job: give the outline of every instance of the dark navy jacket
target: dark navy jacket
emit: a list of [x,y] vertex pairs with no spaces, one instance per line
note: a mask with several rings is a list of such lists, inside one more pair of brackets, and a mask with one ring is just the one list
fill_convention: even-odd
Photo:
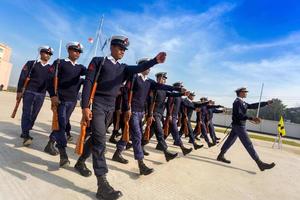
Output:
[[28,77],[30,70],[32,70],[30,75],[30,79],[29,83],[27,87],[27,90],[44,94],[48,88],[48,83],[51,76],[50,65],[51,64],[48,64],[44,66],[39,62],[37,62],[33,67],[33,63],[36,61],[33,60],[29,61],[24,65],[19,78],[17,92],[21,92],[26,78]]
[[[125,64],[115,63],[117,64],[112,63],[109,59],[105,59],[104,64],[101,69],[99,78],[96,80],[98,84],[95,96],[95,100],[99,101],[100,103],[110,107],[114,107],[116,98],[118,94],[120,87],[123,82],[134,74],[144,71],[158,63],[155,58],[136,66],[130,66]],[[82,96],[82,108],[87,108],[88,106],[89,98],[92,86],[98,70],[103,59],[103,57],[94,57],[90,63],[88,68],[88,72],[84,84]]]
[[[60,59],[60,62],[58,68],[58,96],[61,102],[62,101],[70,101],[75,102],[77,101],[77,97],[80,87],[82,83],[82,79],[79,77],[86,75],[87,70],[86,69],[83,65],[79,64],[77,64],[73,65],[70,61],[65,61],[64,59]],[[55,95],[53,82],[55,67],[56,68],[58,60],[56,60],[51,67],[51,69],[53,72],[53,77],[51,78],[50,89],[50,97],[51,97]]]
[[[233,104],[232,120],[232,124],[234,125],[245,126],[246,122],[246,120],[251,120],[254,118],[252,117],[247,116],[247,109],[257,109],[259,104],[260,103],[249,104],[243,101],[239,98],[236,98]],[[261,102],[260,106],[263,107],[269,104],[267,103],[269,102]]]

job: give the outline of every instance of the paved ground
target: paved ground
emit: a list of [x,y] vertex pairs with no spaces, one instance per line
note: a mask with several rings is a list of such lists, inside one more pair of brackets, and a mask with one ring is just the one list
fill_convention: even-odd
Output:
[[[131,150],[123,154],[130,162],[127,166],[111,161],[112,154],[116,146],[108,143],[108,149],[107,158],[110,171],[108,178],[114,187],[124,192],[123,200],[151,200],[155,199],[162,200],[201,200],[228,199],[232,200],[249,199],[270,199],[287,200],[299,199],[300,189],[300,155],[299,148],[284,146],[283,150],[271,149],[272,143],[254,140],[254,145],[263,161],[276,161],[276,167],[271,171],[260,172],[238,140],[226,156],[233,161],[230,165],[219,163],[215,159],[219,151],[219,147],[205,148],[195,151],[185,157],[180,152],[178,158],[167,163],[161,153],[155,150],[155,141],[154,139],[146,149],[151,153],[145,160],[147,164],[155,169],[155,173],[147,177],[139,177],[137,165],[133,158],[133,154]],[[15,93],[0,92],[0,199],[11,200],[35,199],[52,200],[65,200],[70,199],[74,200],[95,199],[96,181],[94,176],[87,178],[82,177],[75,172],[72,167],[68,169],[58,169],[58,158],[45,154],[43,150],[48,138],[52,114],[50,110],[50,105],[48,99],[44,104],[33,131],[34,143],[30,148],[23,147],[20,137],[19,139],[21,108],[14,120],[9,117],[13,108]],[[78,107],[73,114],[71,121],[74,134],[76,138],[79,130],[80,111]],[[75,164],[77,157],[73,152],[75,146],[72,142],[67,149],[71,160],[71,167]],[[179,152],[179,148],[170,145],[170,151]],[[91,168],[91,160],[86,164]],[[168,139],[169,144],[173,143]]]

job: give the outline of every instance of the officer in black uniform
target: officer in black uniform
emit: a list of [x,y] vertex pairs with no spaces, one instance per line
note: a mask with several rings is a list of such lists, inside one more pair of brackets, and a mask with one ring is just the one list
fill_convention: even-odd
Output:
[[[49,141],[44,150],[51,155],[55,155],[57,154],[53,146],[54,142],[56,142],[56,146],[59,150],[60,158],[59,167],[67,167],[70,163],[66,152],[67,140],[65,132],[71,115],[75,107],[77,102],[77,98],[80,87],[81,81],[80,77],[86,75],[86,67],[76,62],[80,55],[83,51],[83,46],[78,42],[69,42],[66,46],[68,53],[68,58],[54,61],[52,67],[52,71],[55,71],[55,68],[58,67],[58,91],[56,96],[53,84],[50,85],[50,94],[52,105],[56,105],[58,114],[59,127],[59,131],[52,131]],[[50,82],[53,83],[53,78]],[[57,62],[59,63],[57,67]],[[54,108],[54,106],[51,107]]]
[[48,90],[48,83],[50,76],[51,78],[50,64],[48,63],[53,53],[53,49],[48,46],[41,46],[38,50],[40,57],[37,61],[31,60],[26,63],[23,68],[21,72],[20,77],[18,82],[17,95],[16,99],[21,98],[22,93],[22,89],[26,78],[30,76],[30,80],[24,94],[23,99],[23,106],[21,124],[22,131],[21,138],[23,138],[23,146],[29,146],[32,142],[32,138],[29,133],[33,126],[38,114],[39,113],[44,101],[46,90]]
[[[255,150],[246,130],[246,121],[248,120],[258,125],[261,121],[261,119],[257,117],[251,117],[247,115],[247,109],[257,109],[260,103],[248,104],[244,100],[247,96],[248,91],[245,87],[241,87],[235,91],[237,96],[233,104],[232,121],[232,129],[227,139],[221,149],[221,151],[216,160],[227,163],[231,163],[229,160],[225,159],[224,155],[233,144],[238,137],[252,158],[257,164],[260,170],[263,171],[266,169],[270,169],[274,167],[275,163],[268,164],[261,161],[258,155]],[[274,101],[270,100],[266,102],[261,102],[260,106],[263,107],[272,104]]]
[[[118,62],[123,56],[129,44],[128,38],[121,36],[113,36],[110,43],[111,55],[105,58],[99,57],[94,57],[89,65],[87,74],[83,89],[82,100],[83,118],[87,121],[91,120],[92,132],[91,137],[85,142],[83,153],[79,158],[75,167],[83,176],[90,176],[90,170],[85,166],[85,161],[90,155],[92,152],[93,160],[93,164],[94,172],[97,178],[98,185],[97,198],[102,199],[108,199],[112,200],[117,199],[122,196],[122,192],[114,190],[107,181],[106,176],[108,170],[104,153],[106,146],[106,131],[108,124],[111,120],[115,106],[115,101],[121,86],[122,82],[132,76],[133,74],[141,72],[159,63],[163,63],[166,57],[166,53],[162,52],[160,53],[154,58],[149,61],[137,66],[129,66],[125,64],[121,64]],[[89,98],[91,91],[92,85],[94,81],[98,82],[97,88],[92,108],[92,112],[88,106]],[[101,68],[100,75],[97,81],[94,79],[99,68]],[[101,64],[104,58],[104,65]]]

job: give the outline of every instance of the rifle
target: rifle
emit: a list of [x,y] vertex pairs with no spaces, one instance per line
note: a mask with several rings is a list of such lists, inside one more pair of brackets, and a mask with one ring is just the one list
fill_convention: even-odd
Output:
[[181,117],[185,117],[183,119],[183,127],[184,125],[183,131],[186,137],[187,135],[188,137],[189,132],[188,125],[188,119],[187,112],[187,108],[184,108],[184,115],[186,115]]
[[[55,71],[55,75],[53,80],[54,92],[55,96],[58,96],[58,69],[60,62],[61,52],[62,40],[60,40],[59,54],[58,59],[56,65]],[[52,130],[54,131],[58,131],[59,129],[58,113],[58,109],[57,105],[52,105],[53,116],[52,119]]]
[[169,97],[171,102],[170,112],[169,113],[166,117],[166,121],[165,119],[163,127],[164,131],[164,134],[165,138],[168,137],[170,132],[169,131],[169,126],[171,122],[170,121],[170,117],[172,117],[172,114],[174,109],[174,105],[173,98],[171,97]]
[[[122,137],[122,141],[127,142],[128,144],[129,140],[129,126],[130,116],[126,116],[126,114],[124,114],[124,131]],[[131,109],[131,104],[133,92],[133,88],[135,80],[135,74],[133,77],[129,88],[130,88],[128,96],[128,105],[130,111]]]
[[[82,116],[81,125],[81,130],[80,135],[77,141],[75,149],[75,153],[76,153],[79,155],[81,155],[83,152],[84,143],[86,134],[86,128],[88,127],[88,123]],[[98,81],[98,77],[99,79],[101,69],[106,59],[106,57],[104,57],[100,65],[96,75],[94,79],[93,85],[92,88],[89,99],[89,103],[88,106],[90,107],[93,103],[96,91],[98,84],[97,79]]]
[[177,126],[177,127],[181,127],[181,121],[182,115],[179,111],[178,115]]
[[34,67],[37,62],[38,58],[34,61],[34,62],[24,82],[22,89],[20,98],[17,99],[15,106],[11,115],[11,118],[15,118],[15,116],[17,112],[19,105],[22,99],[26,89],[29,83],[32,71]]
[[[150,138],[150,133],[152,122],[152,117],[154,116],[147,116],[146,129],[145,127],[144,137],[144,141],[147,141],[148,142]],[[153,113],[155,106],[155,104],[157,93],[155,92],[153,99],[150,109],[150,112],[148,113]],[[152,96],[153,94],[154,92],[152,92]]]
[[197,114],[198,118],[196,126],[196,132],[195,130],[197,136],[198,135],[201,133],[201,119],[202,121],[201,116],[201,111],[198,111]]

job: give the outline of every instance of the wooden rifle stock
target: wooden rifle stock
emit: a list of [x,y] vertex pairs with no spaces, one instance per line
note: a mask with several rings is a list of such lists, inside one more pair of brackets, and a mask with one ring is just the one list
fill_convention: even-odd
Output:
[[[84,143],[86,134],[86,130],[88,123],[82,116],[81,127],[81,131],[78,139],[76,144],[75,151],[78,155],[81,155],[83,152]],[[98,86],[98,82],[97,82],[100,75],[100,74],[102,67],[103,66],[106,59],[106,57],[105,56],[102,60],[96,75],[94,80],[92,88],[89,99],[88,107],[90,107],[93,103],[96,91]]]
[[25,91],[29,83],[30,79],[29,75],[25,80],[22,90],[22,92],[20,98],[17,99],[15,106],[11,115],[11,118],[15,118],[15,116],[17,112],[19,105],[23,97]]
[[[124,117],[124,129],[122,137],[122,141],[126,142],[128,143],[130,138],[129,123],[131,115],[130,117],[130,115],[128,116],[125,112]],[[135,77],[134,75],[130,85],[130,90],[128,96],[128,105],[130,111],[131,109],[131,105],[133,93],[133,89],[135,78]]]
[[165,138],[169,136],[170,130],[169,132],[169,127],[171,122],[170,118],[172,117],[174,106],[174,102],[171,100],[172,105],[171,106],[169,115],[166,116],[166,120],[165,120],[163,128],[164,128],[164,134]]
[[[152,117],[154,116],[150,115],[152,116],[147,116],[146,122],[146,126],[144,134],[144,141],[148,142],[150,139],[150,134],[152,122]],[[152,104],[150,109],[150,113],[153,113],[155,107],[156,95],[158,93],[155,93]]]
[[116,123],[114,127],[114,130],[117,131],[120,129],[120,120],[121,110],[117,110],[115,111],[116,113]]
[[[52,122],[52,130],[54,131],[58,131],[59,129],[58,111],[58,109],[57,105],[51,105],[53,106],[52,109],[53,113]],[[57,95],[58,87],[58,79],[57,72],[58,68],[57,70],[59,64],[59,60],[58,63],[56,67],[55,77],[54,78],[53,82],[55,95]]]

